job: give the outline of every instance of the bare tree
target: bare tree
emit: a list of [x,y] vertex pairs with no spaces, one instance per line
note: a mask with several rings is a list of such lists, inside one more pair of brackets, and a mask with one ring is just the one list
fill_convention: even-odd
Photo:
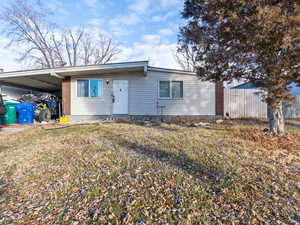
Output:
[[68,64],[71,66],[76,66],[77,64],[78,58],[80,51],[80,43],[84,34],[85,31],[83,30],[79,30],[76,32],[71,31],[73,30],[69,30],[63,36],[63,40],[64,40],[63,44],[65,48],[67,55],[68,60]]
[[80,47],[81,55],[81,59],[86,65],[91,64],[105,64],[112,60],[120,51],[114,44],[112,39],[106,37],[100,34],[97,35],[93,37],[88,33],[84,33],[82,39]]
[[187,45],[183,46],[178,46],[177,51],[175,54],[175,58],[177,62],[183,70],[194,72],[196,72],[197,58],[197,52],[193,50],[191,46]]
[[[31,4],[27,4],[23,1],[18,0],[12,3],[9,7],[5,8],[1,14],[1,19],[6,22],[5,32],[10,40],[9,46],[16,44],[20,46],[26,46],[19,59],[19,61],[23,61],[27,59],[33,60],[35,64],[39,64],[43,67],[54,67],[53,49],[49,45],[48,41],[50,36],[51,30],[53,30],[55,26],[50,25],[44,20],[45,16],[41,10],[33,10]],[[40,8],[42,6],[37,3],[36,8]]]
[[70,66],[96,64],[103,64],[112,60],[119,52],[119,50],[112,39],[100,34],[91,35],[87,29],[83,29],[72,30],[70,29],[62,30],[55,24],[50,23],[47,19],[50,14],[39,1],[29,0],[14,0],[10,5],[3,10],[0,15],[0,19],[5,22],[6,26],[4,32],[10,40],[9,46],[21,46],[21,55],[18,59],[19,62],[31,62],[33,67],[46,68],[53,68],[68,65]]

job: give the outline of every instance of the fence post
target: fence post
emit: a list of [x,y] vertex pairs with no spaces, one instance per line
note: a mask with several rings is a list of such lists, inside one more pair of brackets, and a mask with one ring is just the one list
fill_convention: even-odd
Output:
[[223,82],[219,81],[217,81],[215,85],[215,108],[216,116],[224,116],[224,89]]

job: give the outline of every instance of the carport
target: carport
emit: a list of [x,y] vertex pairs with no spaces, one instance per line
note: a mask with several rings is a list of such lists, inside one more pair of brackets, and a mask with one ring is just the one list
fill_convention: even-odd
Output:
[[44,92],[56,92],[61,90],[61,85],[64,78],[64,77],[59,75],[54,72],[50,72],[46,70],[29,70],[27,71],[5,72],[0,73],[0,84],[3,85],[16,87],[29,89]]

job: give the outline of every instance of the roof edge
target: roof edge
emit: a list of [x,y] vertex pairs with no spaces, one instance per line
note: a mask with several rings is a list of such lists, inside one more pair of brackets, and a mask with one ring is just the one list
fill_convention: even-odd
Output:
[[192,75],[197,76],[197,74],[198,73],[189,71],[174,69],[164,68],[156,67],[148,66],[148,70],[151,71],[163,72],[170,73],[176,73],[181,74]]
[[77,66],[59,67],[55,68],[37,69],[28,70],[14,71],[2,72],[0,73],[0,77],[15,76],[38,75],[45,74],[57,73],[72,72],[88,71],[91,70],[95,70],[100,69],[98,70],[105,69],[120,69],[125,68],[123,69],[130,68],[143,67],[148,66],[149,61],[135,61],[133,62],[127,62],[113,63],[101,64],[89,65]]
[[79,66],[73,66],[53,68],[41,69],[26,70],[16,71],[1,72],[0,75],[0,80],[1,78],[12,77],[27,76],[38,75],[45,75],[55,73],[64,76],[64,73],[77,72],[81,72],[97,70],[105,70],[124,69],[140,68],[144,70],[144,73],[147,73],[147,71],[153,71],[169,73],[173,73],[180,74],[197,76],[198,75],[194,72],[182,70],[166,68],[156,67],[149,66],[149,61],[133,61],[131,62],[108,63],[106,64],[87,65]]

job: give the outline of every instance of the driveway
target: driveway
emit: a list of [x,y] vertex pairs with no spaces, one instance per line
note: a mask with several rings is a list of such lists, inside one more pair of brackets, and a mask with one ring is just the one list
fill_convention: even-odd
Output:
[[22,131],[30,128],[31,127],[33,126],[29,125],[23,125],[25,126],[17,125],[0,125],[0,134],[7,133],[14,133]]

